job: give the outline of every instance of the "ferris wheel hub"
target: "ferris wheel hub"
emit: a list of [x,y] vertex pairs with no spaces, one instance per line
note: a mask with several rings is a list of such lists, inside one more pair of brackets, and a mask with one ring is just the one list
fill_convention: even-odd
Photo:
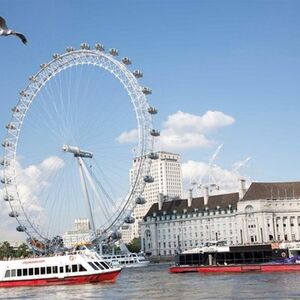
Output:
[[78,147],[77,146],[63,145],[62,149],[64,152],[68,152],[74,154],[74,157],[78,157],[91,158],[93,157],[93,153],[88,151],[82,150]]

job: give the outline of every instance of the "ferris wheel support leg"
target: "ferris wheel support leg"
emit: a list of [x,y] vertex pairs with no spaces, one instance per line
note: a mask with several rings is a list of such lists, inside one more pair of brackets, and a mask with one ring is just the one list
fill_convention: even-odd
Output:
[[88,208],[90,221],[92,230],[94,235],[96,236],[95,227],[92,211],[91,205],[88,193],[87,187],[83,173],[83,169],[84,163],[81,157],[77,157],[78,162],[78,166],[80,177],[81,184],[82,186],[83,192]]
[[[82,169],[88,181],[88,182],[93,190],[96,196],[100,201],[101,203],[101,198],[97,189],[94,182],[93,178],[92,178],[90,173],[87,167],[86,166],[85,162],[83,161],[82,165]],[[109,219],[109,215],[108,211],[106,212],[107,209],[105,207],[103,201],[103,207],[102,207],[104,215],[105,213],[108,221]]]

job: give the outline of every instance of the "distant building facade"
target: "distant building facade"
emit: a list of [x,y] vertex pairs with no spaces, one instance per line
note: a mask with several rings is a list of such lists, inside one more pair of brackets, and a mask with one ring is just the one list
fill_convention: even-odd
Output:
[[[181,198],[183,193],[180,155],[163,151],[158,151],[157,154],[158,158],[152,161],[150,169],[150,174],[148,174],[154,178],[154,183],[147,183],[144,190],[143,196],[147,202],[143,205],[137,205],[134,211],[133,215],[135,218],[135,223],[130,225],[125,225],[122,229],[122,240],[126,243],[130,242],[134,238],[140,236],[140,224],[143,218],[153,204],[158,202],[159,195],[162,194],[170,198]],[[136,174],[135,175],[136,166],[139,162],[140,158],[135,158],[130,172],[130,184],[133,184]]]
[[264,243],[272,241],[300,241],[300,182],[266,183],[252,183],[247,192],[242,181],[240,193],[235,193],[209,196],[207,191],[204,197],[183,199],[168,201],[161,199],[160,203],[153,204],[145,216],[141,225],[142,246],[144,251],[156,255],[173,255],[180,251],[191,249],[201,245],[210,240],[224,240],[229,244],[241,244]]
[[75,246],[78,245],[91,242],[92,238],[92,234],[89,220],[86,218],[78,218],[80,219],[75,219],[74,224],[75,222],[75,230],[69,231],[66,232],[63,237],[64,246],[70,248]]

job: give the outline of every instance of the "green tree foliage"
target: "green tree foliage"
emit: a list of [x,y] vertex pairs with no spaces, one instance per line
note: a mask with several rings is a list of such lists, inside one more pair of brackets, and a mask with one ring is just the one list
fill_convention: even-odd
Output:
[[29,256],[30,252],[30,250],[28,246],[24,243],[21,244],[17,247],[12,247],[8,241],[3,241],[5,242],[0,243],[0,259],[3,259],[11,257],[17,257],[15,258],[21,257],[25,257]]
[[29,255],[30,251],[28,246],[26,245],[28,244],[22,243],[23,244],[19,245],[15,252],[15,256],[18,257],[27,257]]
[[136,253],[140,252],[141,248],[141,239],[139,238],[135,238],[128,244],[126,244],[127,247],[130,252]]
[[9,257],[13,257],[14,256],[14,252],[13,248],[10,244],[9,242],[5,241],[4,242],[0,244],[0,257],[1,259]]

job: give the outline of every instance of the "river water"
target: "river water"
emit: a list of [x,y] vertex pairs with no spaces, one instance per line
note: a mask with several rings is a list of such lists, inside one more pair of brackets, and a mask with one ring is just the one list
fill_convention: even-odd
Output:
[[53,299],[103,299],[107,300],[112,299],[141,299],[145,300],[158,299],[179,299],[183,300],[198,299],[286,299],[300,299],[300,273],[256,273],[234,274],[201,274],[197,273],[173,274],[168,274],[168,265],[152,265],[147,268],[125,269],[122,271],[116,283],[112,284],[105,283],[68,286],[57,286],[21,288],[10,288],[0,289],[0,299],[44,299],[48,300]]

